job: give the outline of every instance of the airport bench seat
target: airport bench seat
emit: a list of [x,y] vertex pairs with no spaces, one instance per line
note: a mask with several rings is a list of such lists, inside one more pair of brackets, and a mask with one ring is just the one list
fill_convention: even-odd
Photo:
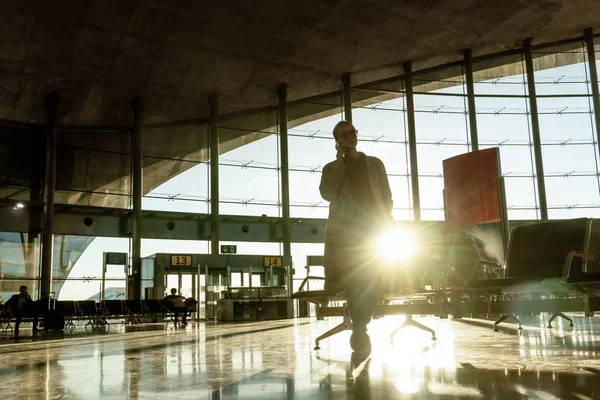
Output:
[[[346,300],[343,292],[330,290],[322,290],[302,291],[307,281],[317,279],[324,280],[324,277],[314,277],[310,276],[305,278],[298,291],[291,296],[292,299],[304,300],[315,304],[319,307],[326,307],[329,302],[342,301]],[[353,329],[351,320],[346,303],[343,307],[343,322],[316,338],[315,343],[315,350],[319,350],[321,341],[343,331]],[[400,290],[382,295],[382,300],[401,300],[411,298],[423,294],[408,288],[406,291]],[[392,332],[391,337],[405,327],[412,326],[430,333],[432,336],[432,340],[436,340],[435,332],[431,329],[413,320],[411,315],[407,313],[406,319],[399,327]]]
[[325,303],[331,301],[344,301],[345,299],[343,293],[335,291],[321,290],[316,290],[312,291],[303,291],[292,294],[291,298],[296,299],[303,300],[315,303]]
[[[514,229],[511,234],[505,268],[505,277],[500,278],[472,280],[465,285],[465,289],[476,291],[496,290],[503,294],[523,294],[532,295],[550,293],[585,293],[591,289],[600,288],[600,276],[597,272],[587,273],[587,263],[595,259],[595,255],[589,253],[589,246],[591,239],[591,225],[593,220],[588,218],[575,219],[551,221],[519,226]],[[557,317],[565,318],[572,324],[571,319],[553,309],[548,301],[548,309],[541,308],[539,312],[554,312],[550,322]],[[515,314],[505,314],[493,325],[496,331],[498,324],[508,318],[513,318],[521,325]]]
[[573,290],[569,285],[591,283],[600,281],[600,275],[595,273],[589,274],[584,271],[584,266],[587,260],[595,257],[588,253],[590,226],[591,220],[587,218],[552,221],[520,226],[515,228],[511,235],[505,267],[505,277],[500,278],[472,280],[465,285],[466,289],[500,288],[505,293],[524,293],[536,288],[542,292],[563,291]]
[[[64,316],[65,320],[65,330],[70,331],[75,330],[75,325],[73,321],[88,320],[86,327],[91,324],[97,313],[96,304],[94,300],[56,300],[49,304],[49,300],[46,298],[35,300],[35,311],[40,321],[42,321],[45,314],[51,309]],[[11,323],[15,321],[16,317],[12,313],[10,309],[4,309],[0,321],[0,327],[5,331],[13,329]],[[22,319],[25,322],[31,322],[33,318],[30,315]]]

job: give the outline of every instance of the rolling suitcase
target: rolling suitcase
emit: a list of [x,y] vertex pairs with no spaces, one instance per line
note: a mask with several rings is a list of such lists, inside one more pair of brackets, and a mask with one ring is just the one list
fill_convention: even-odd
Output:
[[44,313],[44,331],[64,331],[65,321],[64,315],[60,314],[56,309],[56,301],[54,292],[50,292],[48,298],[48,304],[47,308]]

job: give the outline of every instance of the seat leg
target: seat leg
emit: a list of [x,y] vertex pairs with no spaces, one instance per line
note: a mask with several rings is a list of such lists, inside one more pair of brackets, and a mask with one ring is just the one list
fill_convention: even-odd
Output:
[[570,327],[572,327],[574,326],[573,321],[571,318],[567,317],[564,313],[560,312],[555,312],[551,317],[548,323],[548,328],[552,328],[551,324],[556,318],[560,317],[570,322]]
[[391,333],[390,338],[393,342],[393,337],[401,330],[407,327],[412,327],[428,332],[432,334],[432,340],[437,340],[434,330],[414,320],[411,315],[407,315],[403,323]]
[[494,322],[494,331],[496,332],[498,331],[497,326],[499,324],[509,318],[511,318],[515,320],[518,323],[519,327],[518,329],[521,330],[523,329],[521,325],[521,323],[519,319],[516,315],[517,314],[503,314],[498,320]]
[[348,330],[352,330],[353,326],[351,320],[347,307],[348,306],[344,306],[344,319],[342,323],[331,329],[320,336],[315,340],[315,345],[314,350],[320,350],[319,342],[323,340],[343,331]]

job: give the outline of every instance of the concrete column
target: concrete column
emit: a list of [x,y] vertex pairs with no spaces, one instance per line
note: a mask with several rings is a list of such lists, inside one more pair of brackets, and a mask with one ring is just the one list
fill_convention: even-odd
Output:
[[421,221],[420,204],[420,195],[419,190],[417,152],[415,115],[413,91],[412,72],[412,65],[411,61],[407,61],[403,66],[404,70],[407,110],[408,134],[410,161],[410,168],[412,192],[414,219],[416,221]]
[[543,165],[540,133],[535,83],[533,61],[532,54],[531,39],[524,40],[524,47],[526,66],[527,79],[529,95],[530,112],[536,169],[536,173],[541,221],[548,221],[548,214]]
[[135,299],[141,299],[141,251],[142,229],[142,201],[143,169],[143,161],[142,134],[143,118],[145,103],[143,97],[139,96],[133,99],[131,103],[134,118],[132,136],[133,192],[132,191],[133,214],[132,256],[132,273],[134,276],[134,293]]
[[210,108],[209,125],[210,151],[210,182],[211,198],[210,202],[211,206],[211,254],[215,255],[219,255],[219,237],[220,233],[219,224],[219,122],[218,95],[212,92],[208,99]]
[[32,136],[31,145],[31,159],[32,157],[30,179],[31,183],[29,199],[31,204],[29,208],[30,216],[25,255],[25,264],[26,270],[24,275],[28,278],[37,278],[39,271],[39,263],[38,259],[39,243],[38,236],[41,232],[40,229],[44,215],[43,210],[40,206],[43,202],[44,165],[46,148],[46,128],[36,128],[31,131]]
[[283,256],[291,256],[291,234],[290,211],[289,180],[288,136],[287,115],[287,85],[281,84],[278,90],[279,108],[278,108],[280,143],[281,182],[283,229]]
[[585,39],[588,57],[589,76],[592,93],[593,104],[594,110],[595,126],[598,150],[598,154],[600,154],[600,98],[598,80],[598,76],[596,64],[596,58],[595,53],[593,32],[592,28],[585,29]]
[[351,75],[348,71],[342,75],[343,89],[343,98],[344,116],[344,120],[349,121],[347,122],[352,122],[352,110],[351,87]]
[[60,97],[56,91],[51,91],[44,100],[44,104],[47,116],[47,132],[45,164],[45,176],[44,195],[45,199],[44,214],[44,225],[42,235],[41,279],[40,296],[49,294],[52,290],[53,245],[54,237],[54,210],[56,178],[57,142],[58,112],[60,101]]
[[472,53],[472,49],[466,49],[463,54],[464,54],[465,71],[467,87],[468,112],[471,143],[471,151],[479,151],[477,126],[476,111],[473,76]]

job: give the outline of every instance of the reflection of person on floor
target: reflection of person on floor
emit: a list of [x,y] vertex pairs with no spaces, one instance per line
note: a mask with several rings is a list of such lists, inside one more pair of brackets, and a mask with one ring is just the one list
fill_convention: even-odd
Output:
[[323,198],[330,202],[324,253],[325,290],[338,292],[343,291],[347,300],[348,309],[353,323],[353,332],[349,343],[353,350],[364,352],[370,351],[370,341],[366,327],[371,320],[378,297],[378,291],[375,284],[377,276],[375,269],[377,265],[375,240],[381,234],[391,220],[392,200],[391,192],[384,164],[378,158],[369,156],[357,151],[357,131],[351,123],[343,121],[336,125],[333,131],[337,149],[336,160],[327,164],[323,169],[320,185],[320,192]]
[[188,309],[185,303],[185,297],[177,294],[177,289],[173,288],[171,290],[171,295],[164,296],[163,303],[168,309],[174,313],[174,321],[176,325],[178,322],[179,314],[182,313],[182,325],[187,325],[187,313]]
[[33,321],[33,332],[38,332],[37,322],[38,324],[38,316],[35,307],[35,303],[31,298],[27,291],[28,290],[27,286],[24,286],[20,286],[19,293],[14,295],[7,301],[6,306],[9,307],[16,319],[15,328],[15,334],[18,334],[20,325],[24,317],[32,317]]

